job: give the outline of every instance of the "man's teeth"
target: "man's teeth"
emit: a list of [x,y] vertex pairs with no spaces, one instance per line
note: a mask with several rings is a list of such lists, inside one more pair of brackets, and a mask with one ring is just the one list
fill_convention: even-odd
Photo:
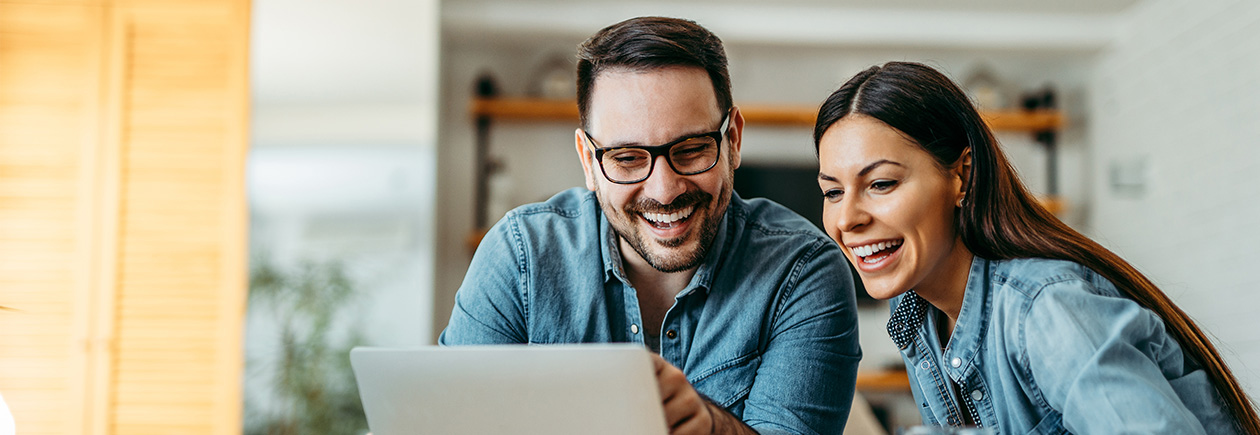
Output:
[[673,223],[689,217],[694,210],[694,206],[692,207],[688,207],[673,213],[667,214],[645,212],[641,214],[647,219],[656,223],[667,224]]
[[851,248],[854,254],[861,257],[867,257],[884,250],[898,246],[903,242],[898,240],[896,241],[882,242]]

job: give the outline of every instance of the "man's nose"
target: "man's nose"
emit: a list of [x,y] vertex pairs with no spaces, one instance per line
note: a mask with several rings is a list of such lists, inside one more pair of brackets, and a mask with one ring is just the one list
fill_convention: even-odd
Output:
[[663,154],[654,160],[651,174],[648,179],[644,180],[643,192],[646,196],[655,200],[662,204],[670,204],[677,197],[686,191],[686,185],[685,176],[677,174],[669,164]]

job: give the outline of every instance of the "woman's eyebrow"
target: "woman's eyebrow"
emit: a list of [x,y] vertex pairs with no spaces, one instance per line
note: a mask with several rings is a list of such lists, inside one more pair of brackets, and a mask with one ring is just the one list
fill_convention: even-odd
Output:
[[890,164],[903,167],[905,166],[899,163],[886,159],[882,159],[868,165],[858,172],[859,177],[867,175],[869,173],[879,166],[886,164]]
[[[885,159],[881,159],[868,165],[858,172],[858,177],[865,176],[879,166],[886,164],[890,164],[903,167],[905,166],[900,163]],[[834,182],[839,180],[835,177],[822,172],[821,172],[817,175],[819,180]]]

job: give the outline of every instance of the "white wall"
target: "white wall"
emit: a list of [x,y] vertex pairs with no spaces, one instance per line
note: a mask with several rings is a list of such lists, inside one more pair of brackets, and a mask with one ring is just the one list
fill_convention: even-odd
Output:
[[[1260,4],[1252,0],[1187,2],[1158,0],[1143,4],[1128,15],[1114,46],[1103,54],[1090,83],[1094,91],[1091,101],[1093,157],[1092,194],[1094,201],[1088,227],[1101,242],[1135,264],[1213,336],[1232,369],[1253,396],[1260,395],[1260,336],[1257,332],[1256,307],[1260,307],[1260,274],[1254,273],[1260,260],[1260,111]],[[1112,167],[1128,168],[1142,186],[1113,186]]]
[[[251,139],[247,185],[250,204],[252,260],[266,259],[279,267],[335,261],[341,265],[357,295],[339,309],[330,341],[339,346],[352,329],[361,334],[367,345],[412,346],[431,343],[435,242],[439,37],[438,0],[254,0],[253,8],[251,76],[253,97]],[[281,361],[281,334],[274,312],[255,304],[248,314],[246,332],[246,425],[258,425],[267,414],[296,412],[277,399],[271,386]],[[345,378],[337,375],[329,384]]]
[[421,344],[430,342],[435,219],[439,42],[438,0],[368,0],[351,3],[328,0],[257,0],[254,4],[252,54],[253,107],[252,146],[249,179],[253,248],[284,263],[304,258],[335,258],[349,263],[372,301],[362,318],[370,340],[378,344]]

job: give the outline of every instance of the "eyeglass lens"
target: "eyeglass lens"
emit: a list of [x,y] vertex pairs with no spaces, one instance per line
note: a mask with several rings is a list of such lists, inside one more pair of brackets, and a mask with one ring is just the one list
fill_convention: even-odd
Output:
[[[667,160],[674,171],[682,175],[691,175],[703,172],[715,165],[719,155],[718,144],[712,136],[698,136],[682,141],[670,147],[666,156]],[[601,163],[606,174],[612,181],[632,181],[646,178],[652,169],[653,158],[648,150],[636,148],[610,149],[603,154]]]

